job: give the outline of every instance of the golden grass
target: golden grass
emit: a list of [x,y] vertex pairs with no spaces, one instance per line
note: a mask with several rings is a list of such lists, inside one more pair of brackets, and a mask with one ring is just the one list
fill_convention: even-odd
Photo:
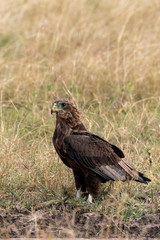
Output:
[[[0,38],[0,79],[1,83],[0,106],[1,120],[0,189],[1,193],[0,200],[1,207],[20,204],[24,205],[26,208],[35,207],[39,204],[54,198],[65,197],[64,191],[69,192],[71,197],[75,196],[73,178],[70,170],[65,167],[58,158],[52,146],[52,136],[56,122],[50,115],[50,105],[54,98],[67,97],[75,101],[81,110],[83,121],[89,130],[107,139],[123,149],[127,160],[135,165],[138,170],[144,172],[153,181],[147,186],[136,183],[115,183],[108,195],[103,198],[102,205],[98,205],[98,209],[107,209],[111,205],[117,206],[117,213],[125,213],[128,201],[132,206],[133,212],[125,215],[127,217],[140,215],[146,211],[150,212],[158,210],[160,181],[159,149],[160,85],[160,33],[159,29],[160,23],[159,9],[160,5],[159,0],[130,1],[120,0],[106,1],[90,0],[77,1],[62,0],[28,1],[22,0],[12,1],[0,0],[1,5],[0,14],[1,29]],[[137,204],[139,196],[146,199],[139,214]]]

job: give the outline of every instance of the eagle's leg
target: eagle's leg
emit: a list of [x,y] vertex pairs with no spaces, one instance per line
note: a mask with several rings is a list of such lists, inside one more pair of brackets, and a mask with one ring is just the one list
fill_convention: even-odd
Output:
[[80,189],[77,190],[76,198],[79,199],[80,198],[81,186]]
[[80,198],[80,192],[83,191],[81,192],[86,192],[85,176],[83,172],[81,170],[77,169],[73,169],[73,171],[75,182],[76,187],[77,191],[76,198]]
[[87,201],[91,203],[92,201],[92,196],[98,196],[101,192],[101,180],[98,175],[92,172],[89,172],[87,176],[86,177],[87,190],[89,194],[88,197]]
[[87,201],[88,203],[92,203],[92,195],[90,194],[89,193]]

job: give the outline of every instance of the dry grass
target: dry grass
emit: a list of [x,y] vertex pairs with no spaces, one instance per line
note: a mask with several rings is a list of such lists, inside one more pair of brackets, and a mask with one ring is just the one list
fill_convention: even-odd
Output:
[[[58,158],[52,146],[52,136],[56,122],[50,115],[49,111],[51,103],[54,97],[68,97],[76,102],[82,112],[82,119],[89,130],[107,139],[123,149],[127,160],[135,165],[139,171],[143,172],[153,181],[147,186],[133,182],[128,184],[115,183],[107,195],[103,194],[102,200],[95,202],[94,209],[106,211],[110,208],[113,215],[117,214],[122,218],[137,217],[146,212],[156,211],[159,205],[160,173],[159,157],[160,109],[160,29],[160,16],[159,12],[160,4],[158,0],[130,1],[120,0],[106,1],[90,0],[77,1],[62,0],[56,1],[44,0],[35,1],[15,0],[0,0],[1,7],[0,12],[0,79],[1,83],[0,108],[1,117],[0,170],[0,208],[21,205],[28,209],[35,208],[40,204],[50,200],[61,201],[67,198],[70,202],[75,194],[73,177],[70,170],[65,167]],[[65,192],[69,192],[67,196]]]

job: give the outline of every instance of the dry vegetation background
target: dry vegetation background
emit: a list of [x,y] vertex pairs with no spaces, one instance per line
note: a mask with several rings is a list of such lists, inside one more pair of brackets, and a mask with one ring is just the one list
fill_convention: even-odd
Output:
[[[85,204],[84,201],[75,202],[74,198],[75,194],[73,177],[70,170],[62,164],[52,146],[52,137],[55,125],[55,118],[50,116],[50,106],[54,98],[65,97],[75,100],[82,113],[82,119],[88,129],[122,148],[128,161],[133,164],[140,171],[144,172],[152,181],[148,186],[134,182],[128,183],[115,183],[109,190],[108,183],[104,185],[104,192],[101,198],[94,203],[94,209],[105,212],[109,209],[113,214],[119,214],[121,219],[127,219],[158,211],[160,201],[160,165],[159,148],[160,124],[160,2],[156,0],[133,1],[117,0],[76,0],[72,1],[66,0],[0,0],[0,113],[1,117],[0,150],[0,209],[5,208],[10,211],[12,207],[30,209],[48,201],[63,202],[83,208]],[[54,205],[49,209],[54,212]]]

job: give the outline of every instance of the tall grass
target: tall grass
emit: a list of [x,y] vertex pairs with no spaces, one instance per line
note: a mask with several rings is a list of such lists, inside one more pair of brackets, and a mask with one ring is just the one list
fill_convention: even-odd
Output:
[[[159,12],[160,4],[157,0],[132,1],[118,0],[109,1],[87,0],[80,1],[58,0],[38,0],[26,1],[22,0],[10,1],[0,0],[1,7],[0,12],[0,79],[1,83],[0,98],[1,130],[0,137],[1,141],[0,146],[0,207],[7,207],[21,205],[27,209],[31,207],[36,208],[39,204],[54,199],[63,199],[68,191],[72,199],[75,195],[73,178],[71,170],[65,167],[58,157],[52,145],[52,137],[55,126],[55,119],[50,116],[50,104],[56,98],[66,97],[76,102],[82,114],[81,118],[88,129],[122,148],[128,161],[134,165],[138,170],[145,173],[153,181],[147,186],[142,185],[134,182],[130,183],[115,183],[113,188],[103,198],[97,208],[107,210],[109,206],[118,206],[117,213],[123,213],[124,219],[133,216],[137,217],[146,212],[156,211],[159,205],[160,173],[159,155],[160,111],[160,29],[160,16]],[[146,200],[139,206],[141,197]],[[132,210],[128,210],[132,205]]]

